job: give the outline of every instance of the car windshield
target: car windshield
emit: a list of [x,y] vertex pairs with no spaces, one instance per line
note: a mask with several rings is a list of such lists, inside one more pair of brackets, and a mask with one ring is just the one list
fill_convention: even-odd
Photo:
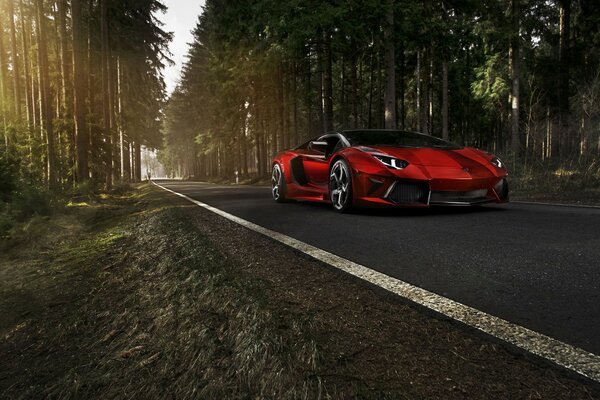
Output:
[[344,135],[352,146],[383,146],[406,147],[424,147],[450,149],[456,149],[462,147],[453,143],[427,135],[411,132],[395,130],[359,130],[355,131],[345,131]]

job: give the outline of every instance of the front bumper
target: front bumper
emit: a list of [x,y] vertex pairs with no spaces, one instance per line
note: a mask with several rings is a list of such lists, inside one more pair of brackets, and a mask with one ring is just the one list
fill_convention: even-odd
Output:
[[371,206],[384,205],[400,207],[458,206],[470,206],[488,203],[503,203],[508,202],[509,198],[508,182],[506,177],[494,177],[482,179],[467,179],[415,180],[367,176],[363,175],[357,185],[362,195],[354,199],[358,206]]

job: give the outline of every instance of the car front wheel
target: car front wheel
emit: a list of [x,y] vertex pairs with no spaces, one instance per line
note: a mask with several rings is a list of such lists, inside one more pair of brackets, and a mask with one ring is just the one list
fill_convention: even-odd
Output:
[[337,212],[348,212],[352,207],[352,178],[349,165],[342,159],[336,161],[331,169],[329,180],[329,191],[331,204]]
[[272,176],[272,195],[273,199],[277,202],[285,202],[285,178],[282,170],[279,164],[275,164],[273,167]]

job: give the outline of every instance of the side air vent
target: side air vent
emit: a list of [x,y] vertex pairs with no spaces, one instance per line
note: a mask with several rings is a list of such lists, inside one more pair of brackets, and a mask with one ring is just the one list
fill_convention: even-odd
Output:
[[507,182],[506,178],[502,178],[495,186],[495,190],[497,194],[501,200],[505,200],[508,198],[509,192],[508,182]]
[[397,204],[414,204],[418,203],[427,204],[429,195],[429,187],[427,183],[397,181],[394,183],[392,188],[386,196],[387,199]]
[[290,162],[292,177],[298,184],[303,185],[307,185],[307,180],[304,169],[303,164],[301,157],[297,156],[298,157],[292,158]]

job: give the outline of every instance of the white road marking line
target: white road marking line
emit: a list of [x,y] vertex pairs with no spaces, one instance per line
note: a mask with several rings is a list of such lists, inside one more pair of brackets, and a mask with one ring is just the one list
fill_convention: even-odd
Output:
[[544,358],[595,381],[600,382],[600,356],[594,354],[489,314],[376,271],[303,242],[278,232],[260,226],[155,183],[151,182],[155,185],[242,226],[282,243],[327,264],[427,308],[468,325],[529,352]]

